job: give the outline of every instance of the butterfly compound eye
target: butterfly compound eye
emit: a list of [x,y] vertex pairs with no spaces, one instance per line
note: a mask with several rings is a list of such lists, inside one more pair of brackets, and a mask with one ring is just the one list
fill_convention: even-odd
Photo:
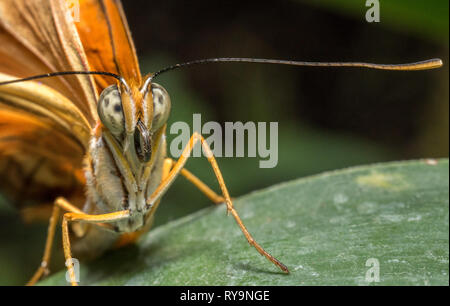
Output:
[[117,85],[111,85],[103,90],[100,96],[98,104],[98,114],[103,125],[116,137],[120,137],[124,131],[124,113],[123,113],[121,97]]
[[151,128],[153,133],[154,132],[163,126],[167,121],[170,114],[171,102],[168,92],[160,85],[156,83],[152,83],[151,88],[153,100],[153,118]]

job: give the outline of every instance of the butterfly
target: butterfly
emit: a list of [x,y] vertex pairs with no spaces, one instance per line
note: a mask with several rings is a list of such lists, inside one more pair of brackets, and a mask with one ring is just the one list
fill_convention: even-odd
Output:
[[[395,70],[412,70],[436,68],[443,64],[437,59],[410,64],[390,65],[363,63],[323,63],[241,58],[212,58],[177,64],[147,75],[141,74],[135,48],[120,0],[76,0],[78,16],[71,16],[74,2],[61,0],[1,0],[0,5],[0,119],[0,173],[4,179],[0,180],[0,190],[22,211],[25,218],[31,219],[47,210],[50,223],[42,262],[28,284],[35,284],[47,271],[57,224],[62,223],[63,247],[71,283],[78,284],[73,265],[73,258],[96,258],[109,249],[133,243],[144,233],[150,229],[153,217],[162,197],[179,174],[184,176],[216,204],[225,203],[250,245],[284,272],[288,272],[288,268],[262,248],[253,238],[243,223],[234,207],[218,165],[207,143],[200,134],[194,133],[178,161],[167,157],[165,132],[172,102],[166,90],[154,81],[160,74],[176,69],[201,64],[224,62],[248,62],[305,66],[360,67]],[[191,173],[184,166],[195,144],[201,145],[220,185],[221,195],[215,192]]]

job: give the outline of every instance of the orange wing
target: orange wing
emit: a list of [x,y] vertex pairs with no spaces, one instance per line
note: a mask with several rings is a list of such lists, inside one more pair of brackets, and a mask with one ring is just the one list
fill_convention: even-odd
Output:
[[[78,75],[43,79],[36,82],[26,82],[0,86],[0,191],[14,201],[18,205],[24,204],[29,200],[40,203],[53,201],[56,196],[78,197],[84,193],[84,178],[82,170],[82,161],[88,147],[91,133],[98,119],[96,104],[100,90],[116,81],[108,77],[94,79],[92,76]],[[50,72],[76,70],[97,70],[111,72],[123,75],[127,79],[139,83],[141,78],[134,48],[120,2],[112,0],[80,0],[80,18],[79,23],[71,17],[67,4],[71,2],[66,0],[0,0],[0,82],[12,79]]]
[[[65,0],[1,0],[0,5],[0,36],[1,40],[0,47],[0,72],[18,77],[22,77],[51,72],[73,70],[89,70],[89,65],[73,21],[68,18],[68,12]],[[77,106],[89,120],[93,125],[97,117],[96,112],[96,106],[97,95],[92,78],[88,76],[71,76],[62,78],[43,79],[42,81],[63,94]]]
[[[142,80],[135,49],[122,6],[120,1],[116,0],[80,0],[80,22],[76,23],[76,26],[85,50],[90,66],[92,70],[105,71],[115,73],[124,77],[130,84],[140,85]],[[110,78],[102,76],[94,76],[100,91],[112,83]]]

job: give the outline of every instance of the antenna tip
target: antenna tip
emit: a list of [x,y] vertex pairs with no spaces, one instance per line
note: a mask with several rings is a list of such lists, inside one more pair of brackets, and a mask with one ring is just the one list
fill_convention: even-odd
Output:
[[432,68],[438,68],[443,66],[443,61],[441,59],[437,58],[433,59],[430,60],[430,61],[432,65]]

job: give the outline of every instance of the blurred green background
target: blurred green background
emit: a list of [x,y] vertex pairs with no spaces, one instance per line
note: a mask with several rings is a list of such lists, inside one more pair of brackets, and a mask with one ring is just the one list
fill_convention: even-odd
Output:
[[[364,0],[216,1],[133,1],[123,2],[140,60],[143,73],[152,72],[171,64],[200,58],[219,57],[251,57],[317,61],[367,61],[381,63],[403,63],[438,57],[443,59],[444,67],[438,70],[413,72],[396,72],[342,69],[303,68],[245,64],[222,64],[194,67],[160,76],[159,82],[170,92],[173,108],[170,122],[183,121],[192,124],[192,113],[201,113],[203,122],[251,121],[279,122],[278,166],[271,169],[259,169],[259,158],[219,158],[218,162],[233,197],[280,182],[329,170],[368,163],[428,157],[449,157],[449,102],[448,77],[449,43],[448,24],[449,4],[447,0],[424,1],[412,0],[381,1],[380,23],[366,23],[365,18],[366,8]],[[16,212],[4,202],[0,206],[0,284],[11,285],[25,283],[39,263],[43,249],[47,224],[23,225]],[[165,197],[156,215],[156,226],[212,204],[183,178],[179,178]],[[191,158],[186,167],[218,191],[218,186],[208,163],[204,158]],[[63,263],[60,247],[56,246],[53,270],[61,269]]]

